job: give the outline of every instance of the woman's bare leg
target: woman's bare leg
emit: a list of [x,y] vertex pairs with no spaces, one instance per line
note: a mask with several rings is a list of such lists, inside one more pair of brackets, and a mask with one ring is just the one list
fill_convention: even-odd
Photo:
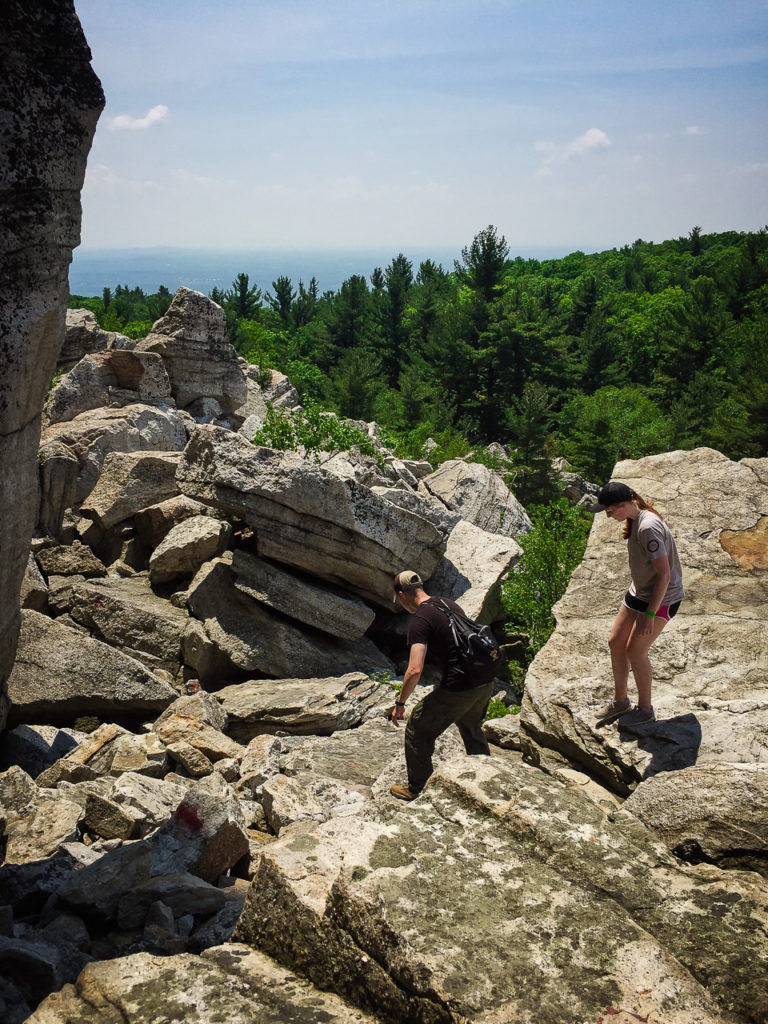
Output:
[[630,667],[630,659],[628,653],[628,649],[635,623],[635,613],[628,609],[625,605],[621,605],[614,621],[608,642],[610,652],[615,691],[614,696],[615,700],[622,701],[627,698],[627,686]]
[[[651,620],[651,630],[647,633],[638,633],[637,629],[633,629],[626,650],[627,658],[633,674],[638,693],[638,707],[645,709],[650,709],[652,705],[651,693],[652,689],[652,669],[649,657],[649,649],[658,637],[666,623],[665,619],[658,617]],[[635,613],[639,621],[642,613]]]

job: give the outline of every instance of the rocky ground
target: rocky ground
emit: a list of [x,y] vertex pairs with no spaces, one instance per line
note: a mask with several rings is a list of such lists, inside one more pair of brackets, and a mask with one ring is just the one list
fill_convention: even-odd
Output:
[[[498,588],[520,555],[515,539],[530,526],[525,511],[491,470],[458,460],[440,467],[398,460],[379,446],[377,457],[277,452],[250,443],[270,401],[289,410],[299,403],[286,378],[247,367],[226,342],[223,313],[205,297],[182,288],[149,336],[138,343],[99,331],[89,313],[71,311],[60,379],[49,395],[40,454],[41,511],[22,596],[23,622],[16,663],[3,698],[0,746],[0,1019],[7,1024],[147,1024],[167,1020],[518,1024],[764,1022],[768,1017],[768,816],[766,812],[765,584],[768,459],[733,463],[714,452],[675,453],[620,466],[616,472],[668,515],[685,565],[688,599],[658,644],[657,722],[632,734],[593,722],[593,711],[611,692],[605,638],[627,576],[615,523],[595,522],[586,555],[558,609],[558,628],[529,671],[522,714],[486,722],[493,757],[467,759],[453,730],[438,745],[436,772],[420,799],[406,806],[390,798],[389,785],[404,778],[402,731],[386,720],[403,654],[403,618],[392,611],[391,580],[396,569],[411,566],[485,622],[499,617]],[[571,474],[563,483],[577,502],[591,487]]]

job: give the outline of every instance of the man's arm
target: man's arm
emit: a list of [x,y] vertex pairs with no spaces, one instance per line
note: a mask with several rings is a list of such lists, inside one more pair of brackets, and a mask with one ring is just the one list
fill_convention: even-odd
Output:
[[[405,704],[418,683],[424,667],[427,650],[427,643],[416,643],[411,646],[410,651],[409,663],[405,673],[399,699],[400,704]],[[391,714],[392,721],[396,724],[403,718],[404,708],[396,704]]]

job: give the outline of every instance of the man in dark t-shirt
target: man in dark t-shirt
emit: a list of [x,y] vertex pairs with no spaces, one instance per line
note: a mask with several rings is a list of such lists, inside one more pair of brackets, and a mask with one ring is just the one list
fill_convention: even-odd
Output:
[[[399,799],[412,800],[420,793],[433,770],[432,756],[437,738],[454,723],[459,730],[468,755],[490,755],[490,750],[481,728],[493,686],[492,681],[480,686],[474,686],[461,667],[451,633],[447,615],[440,608],[439,603],[425,592],[420,576],[412,571],[403,571],[396,576],[394,582],[395,599],[412,615],[407,634],[410,656],[400,695],[390,716],[396,726],[403,718],[405,705],[420,679],[428,652],[443,670],[440,684],[421,700],[411,714],[406,727],[405,748],[408,782],[406,786],[393,785],[390,792]],[[460,612],[461,608],[450,599],[439,599]]]

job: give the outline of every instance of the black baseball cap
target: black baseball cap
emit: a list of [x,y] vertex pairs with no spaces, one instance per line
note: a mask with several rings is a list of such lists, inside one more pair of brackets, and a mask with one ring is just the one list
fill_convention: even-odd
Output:
[[618,481],[610,481],[600,490],[596,504],[590,505],[590,511],[597,512],[603,511],[610,506],[633,500],[635,496],[634,491],[625,484]]

